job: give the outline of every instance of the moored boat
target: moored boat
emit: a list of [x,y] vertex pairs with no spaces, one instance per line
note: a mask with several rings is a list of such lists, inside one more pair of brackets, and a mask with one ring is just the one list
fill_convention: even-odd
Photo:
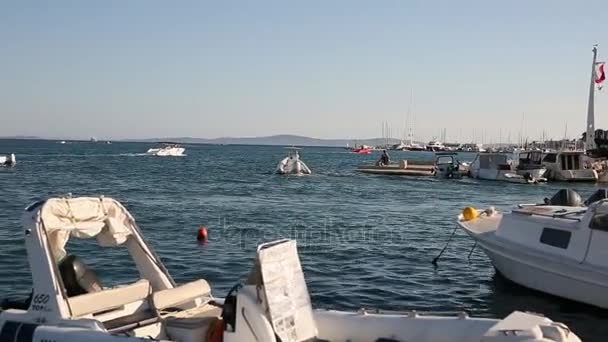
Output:
[[529,174],[531,177],[537,179],[544,178],[547,170],[545,166],[542,163],[543,156],[543,152],[539,150],[537,151],[521,151],[517,150],[513,152],[514,156],[516,174],[520,175],[525,176]]
[[436,157],[435,162],[436,176],[443,178],[460,178],[464,175],[469,174],[469,164],[461,162],[457,159],[458,154],[454,152],[438,152],[434,154]]
[[591,167],[591,163],[585,155],[585,151],[556,151],[554,152],[547,152],[544,156],[542,162],[543,166],[546,167],[546,175],[547,179],[554,181],[579,182],[596,182],[598,179],[598,172]]
[[608,243],[608,202],[606,190],[596,193],[583,203],[578,195],[571,191],[562,190],[551,199],[546,199],[544,204],[521,205],[509,212],[498,212],[492,208],[482,211],[466,208],[458,218],[458,224],[485,252],[497,270],[508,279],[523,286],[564,298],[608,309],[608,251],[605,247]]
[[[313,309],[294,240],[283,240],[259,245],[249,279],[233,287],[225,298],[215,298],[207,281],[200,279],[181,285],[176,284],[160,259],[146,243],[139,228],[126,208],[116,200],[106,197],[49,198],[27,207],[22,220],[25,243],[31,271],[33,288],[31,297],[23,303],[7,302],[0,314],[0,335],[4,341],[122,342],[155,341],[198,342],[202,341],[249,342],[351,341],[488,342],[492,341],[563,342],[576,342],[581,340],[564,325],[538,315],[516,311],[502,320],[486,318],[472,318],[463,313],[451,316],[411,312],[389,313],[363,311],[347,312]],[[140,278],[136,282],[106,288],[84,261],[84,257],[70,254],[67,243],[71,239],[96,239],[98,246],[126,249]]]
[[512,159],[511,161],[505,153],[478,153],[470,166],[470,177],[478,179],[504,181],[513,183],[528,184],[534,184],[542,182],[546,182],[546,178],[536,178],[532,176],[532,172],[528,172],[523,175],[518,175],[512,164]]

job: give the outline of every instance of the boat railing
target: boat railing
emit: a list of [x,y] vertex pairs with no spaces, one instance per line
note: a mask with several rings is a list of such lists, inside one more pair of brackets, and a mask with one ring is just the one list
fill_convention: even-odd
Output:
[[[586,213],[587,209],[585,208],[584,210],[576,211],[566,211],[564,208],[564,212],[542,213],[532,211],[518,210],[513,210],[512,213],[523,215],[532,216],[539,216],[544,217],[557,218],[571,220],[580,222],[582,218],[578,217],[569,217],[569,215],[577,215]],[[520,204],[518,207],[521,209],[534,206],[537,207],[542,207],[544,204]]]
[[460,318],[464,319],[469,317],[468,313],[464,311],[428,311],[406,310],[390,310],[376,309],[362,308],[358,310],[358,314],[369,314],[392,315],[404,315],[410,317],[435,316],[451,316]]

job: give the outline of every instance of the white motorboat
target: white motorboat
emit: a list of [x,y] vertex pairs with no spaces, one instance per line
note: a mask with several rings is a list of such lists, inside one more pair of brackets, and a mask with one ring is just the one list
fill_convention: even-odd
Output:
[[149,155],[160,156],[184,156],[185,148],[184,148],[178,144],[174,143],[161,143],[161,147],[151,148],[145,153]]
[[535,184],[541,182],[545,182],[546,178],[534,178],[531,172],[529,172],[524,175],[518,175],[512,164],[512,160],[510,160],[506,154],[500,153],[478,153],[470,166],[470,176],[479,179],[504,181],[513,183],[530,184]]
[[432,140],[427,144],[426,149],[430,151],[443,151],[446,149],[444,145],[440,142],[436,140]]
[[311,171],[308,167],[300,158],[297,148],[289,148],[288,155],[279,162],[276,169],[276,173],[281,174],[293,174],[298,175],[311,174]]
[[549,180],[575,182],[596,182],[598,179],[598,175],[597,171],[591,168],[590,162],[587,162],[587,158],[584,151],[558,151],[556,152],[547,152],[542,161],[543,165],[547,168],[546,176]]
[[469,170],[469,164],[461,162],[456,158],[458,154],[455,152],[439,152],[435,153],[435,157],[436,155],[435,164],[435,176],[443,178],[460,178],[464,175],[468,174]]
[[554,295],[608,309],[608,248],[608,203],[606,191],[596,194],[586,201],[589,207],[583,207],[579,196],[575,192],[562,190],[550,200],[544,200],[548,204],[536,205],[521,205],[510,212],[500,213],[491,208],[484,211],[478,211],[468,208],[458,218],[459,225],[471,236],[490,258],[495,268],[508,279],[523,286]]
[[[154,341],[198,342],[202,341],[249,342],[351,341],[486,342],[524,341],[529,342],[576,342],[581,340],[564,325],[541,316],[516,311],[504,319],[472,318],[463,313],[451,316],[426,315],[415,312],[389,313],[363,311],[345,312],[313,309],[294,240],[283,240],[259,246],[250,277],[242,286],[235,286],[224,299],[212,297],[210,285],[202,279],[178,286],[173,280],[161,260],[146,243],[132,216],[117,200],[101,197],[54,198],[32,204],[26,210],[22,220],[24,237],[32,276],[33,289],[29,300],[23,303],[7,300],[0,315],[0,336],[3,341],[121,342]],[[66,249],[70,238],[95,239],[100,247],[126,248],[141,279],[132,283],[109,288],[104,287],[80,256],[70,254]]]
[[0,166],[5,167],[14,167],[16,164],[16,159],[15,154],[11,153],[12,154],[0,155]]
[[513,153],[514,157],[515,167],[516,173],[523,176],[530,175],[531,178],[537,179],[544,178],[547,170],[545,166],[543,166],[542,162],[543,156],[543,152],[539,150],[531,151],[521,151],[516,149]]

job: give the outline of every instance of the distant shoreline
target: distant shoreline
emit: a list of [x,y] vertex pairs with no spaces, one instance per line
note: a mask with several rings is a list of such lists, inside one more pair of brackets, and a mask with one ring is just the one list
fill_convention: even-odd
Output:
[[[364,144],[374,146],[386,144],[397,144],[401,141],[397,139],[371,138],[367,139],[322,139],[293,135],[273,135],[275,136],[257,137],[229,137],[209,139],[202,138],[182,137],[130,139],[118,139],[109,141],[116,142],[155,143],[166,141],[170,141],[185,144],[229,145],[249,145],[272,146],[293,146],[320,147],[344,147]],[[52,141],[91,142],[87,139],[51,138],[31,136],[13,136],[11,137],[0,137],[0,140],[35,140]],[[103,143],[107,139],[100,139],[96,143]]]

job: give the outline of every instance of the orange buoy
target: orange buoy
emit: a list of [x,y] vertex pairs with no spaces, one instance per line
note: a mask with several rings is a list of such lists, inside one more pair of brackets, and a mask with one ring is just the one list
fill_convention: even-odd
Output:
[[208,233],[207,229],[203,226],[200,226],[197,232],[197,240],[200,241],[206,242],[208,239]]

